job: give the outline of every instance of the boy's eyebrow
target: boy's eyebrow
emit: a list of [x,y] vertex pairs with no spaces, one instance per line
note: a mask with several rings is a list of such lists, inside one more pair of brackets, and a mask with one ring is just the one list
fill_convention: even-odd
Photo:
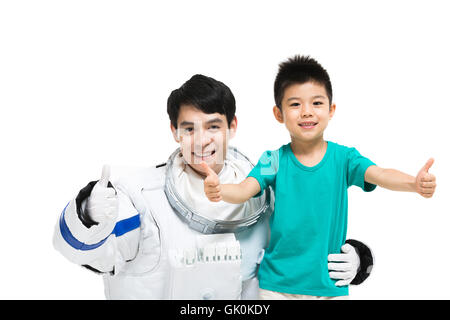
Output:
[[[313,96],[312,99],[316,99],[319,98],[326,99],[326,97],[322,95],[315,95],[317,96]],[[294,100],[300,100],[300,98],[298,97],[291,97],[287,99],[287,101]]]
[[[205,123],[207,124],[216,123],[223,123],[223,120],[219,118],[215,118],[213,119],[209,120]],[[184,121],[182,121],[179,126],[181,127],[188,126],[194,126],[194,122]]]

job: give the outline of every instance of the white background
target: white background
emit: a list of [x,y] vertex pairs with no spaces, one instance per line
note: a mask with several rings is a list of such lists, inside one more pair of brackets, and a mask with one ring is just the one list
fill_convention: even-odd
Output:
[[449,96],[450,50],[448,46],[449,19],[445,1],[313,1],[290,1],[1,1],[0,6],[0,135],[1,139],[0,194],[0,299],[104,299],[102,278],[67,261],[51,247],[53,228],[65,204],[89,181],[98,179],[104,162],[119,167],[149,166],[164,162],[176,146],[171,135],[166,109],[167,96],[194,74],[201,73],[225,82],[234,92],[237,102],[238,133],[232,142],[255,162],[264,150],[275,149],[289,141],[286,129],[274,120],[271,109],[274,103],[272,89],[278,63],[295,54],[310,54],[327,69],[332,79],[337,111],[326,132],[326,139],[354,147],[382,167],[394,168],[415,175],[430,156],[436,159],[431,171],[437,176],[437,190],[433,199],[425,199],[415,194],[396,193],[380,189],[366,194],[354,187],[350,189],[348,236],[364,241],[375,252],[376,264],[372,275],[363,286],[351,288],[351,299],[450,299],[449,210]]

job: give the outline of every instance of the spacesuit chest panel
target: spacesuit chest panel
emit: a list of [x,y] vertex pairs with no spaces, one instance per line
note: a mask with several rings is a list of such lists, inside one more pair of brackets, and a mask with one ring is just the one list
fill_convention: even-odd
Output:
[[151,216],[159,229],[161,245],[161,261],[157,271],[164,272],[168,280],[165,295],[169,299],[239,299],[241,289],[240,262],[241,258],[239,243],[235,238],[234,234],[205,235],[192,229],[175,213],[170,205],[162,188],[155,189],[143,188],[142,193],[147,205],[147,216]]
[[[137,255],[133,260],[127,262],[118,275],[108,279],[109,298],[179,299],[239,299],[241,292],[242,281],[255,276],[257,255],[264,244],[266,229],[260,221],[243,232],[235,233],[206,235],[190,228],[174,210],[168,200],[164,191],[164,168],[156,168],[140,176],[140,182],[134,181],[132,185],[140,187],[128,193],[134,205],[140,214],[140,237]],[[123,288],[131,288],[125,292]]]

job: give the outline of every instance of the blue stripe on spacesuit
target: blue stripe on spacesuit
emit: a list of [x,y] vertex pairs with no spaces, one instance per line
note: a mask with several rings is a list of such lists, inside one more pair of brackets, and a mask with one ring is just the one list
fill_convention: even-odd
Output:
[[86,251],[95,249],[99,247],[104,244],[110,235],[113,234],[117,237],[124,235],[124,234],[137,228],[140,226],[140,218],[139,214],[123,220],[117,222],[112,232],[106,238],[95,244],[86,244],[79,241],[73,236],[68,227],[65,221],[64,217],[66,209],[69,204],[69,202],[64,209],[61,215],[59,223],[61,234],[64,239],[69,245],[78,250]]
[[122,235],[139,227],[140,227],[140,218],[139,214],[136,215],[131,217],[120,221],[116,223],[114,230],[113,229],[112,234],[115,234],[116,238]]

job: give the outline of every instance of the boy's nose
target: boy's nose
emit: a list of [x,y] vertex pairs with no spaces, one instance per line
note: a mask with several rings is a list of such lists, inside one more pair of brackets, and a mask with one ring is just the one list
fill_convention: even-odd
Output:
[[308,117],[313,115],[313,110],[312,106],[308,105],[310,104],[305,104],[301,109],[301,116],[304,117]]

